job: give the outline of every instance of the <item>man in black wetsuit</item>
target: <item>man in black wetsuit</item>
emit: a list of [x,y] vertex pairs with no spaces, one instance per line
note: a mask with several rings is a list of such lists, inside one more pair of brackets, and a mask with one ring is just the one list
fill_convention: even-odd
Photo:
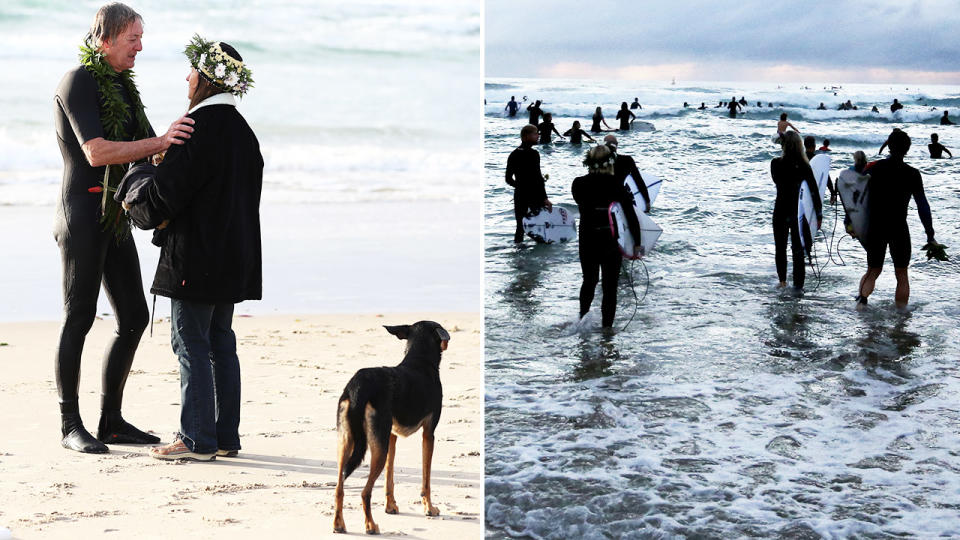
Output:
[[[100,224],[105,166],[113,164],[127,165],[163,151],[189,137],[193,120],[185,117],[178,119],[163,136],[156,137],[148,123],[144,126],[139,97],[125,85],[141,46],[142,18],[126,5],[116,3],[101,7],[94,20],[86,43],[101,52],[108,67],[92,63],[73,68],[61,80],[55,95],[55,125],[64,166],[61,194],[57,207],[54,234],[62,255],[63,273],[64,318],[56,354],[55,370],[62,420],[62,445],[66,448],[85,453],[107,453],[106,443],[157,443],[159,438],[141,431],[125,421],[120,412],[125,383],[142,333],[149,321],[136,247],[129,233],[119,236]],[[117,328],[107,347],[102,376],[101,415],[96,439],[84,428],[79,412],[78,395],[81,355],[86,335],[94,322],[101,283],[115,312]],[[127,111],[122,140],[113,140],[101,121],[105,106],[101,100],[103,91],[94,74],[97,66],[118,82],[112,83]],[[144,133],[144,137],[134,141],[136,133]]]
[[510,100],[505,107],[505,111],[507,111],[510,118],[515,117],[519,109],[519,104],[515,100],[515,96],[511,96]]
[[938,142],[938,134],[934,132],[931,136],[931,142],[928,146],[931,158],[938,159],[942,158],[943,152],[946,152],[952,159],[952,154],[945,146]]
[[901,109],[903,109],[903,105],[897,101],[899,100],[895,98],[893,102],[890,106],[891,113],[895,113],[897,111]]
[[741,104],[735,100],[735,97],[726,105],[729,110],[729,118],[735,118],[737,114],[737,110],[742,108]]
[[543,113],[540,107],[542,101],[538,100],[526,108],[529,113],[529,124],[536,126],[540,124],[540,118]]
[[638,98],[635,98],[634,102],[631,103],[630,108],[631,110],[636,109],[641,109],[642,111],[642,107],[640,103],[639,105]]
[[[645,183],[638,169],[634,160],[631,156],[620,154],[618,151],[618,139],[613,135],[608,135],[604,137],[604,144],[615,154],[615,165],[614,174],[618,181],[623,183],[628,175],[633,177],[640,193],[644,199],[644,211],[649,213],[650,209],[650,197]],[[639,208],[642,205],[636,204]]]
[[895,301],[898,308],[905,308],[909,298],[908,268],[911,252],[910,232],[907,223],[908,204],[912,196],[916,204],[919,216],[925,230],[928,244],[937,245],[934,236],[931,211],[924,192],[921,175],[918,170],[904,163],[904,157],[912,144],[910,138],[904,131],[894,130],[886,142],[890,150],[890,157],[876,163],[870,168],[869,194],[867,213],[867,234],[865,240],[867,255],[868,269],[861,279],[857,301],[857,309],[861,309],[866,305],[868,296],[873,292],[876,279],[881,273],[888,246],[893,263],[897,283]]
[[952,122],[948,116],[949,111],[945,110],[940,120],[940,125],[953,125],[954,123]]
[[551,211],[552,205],[547,196],[545,189],[545,180],[540,170],[540,155],[533,147],[538,142],[538,126],[528,125],[521,129],[521,145],[510,154],[507,161],[505,176],[506,183],[514,188],[514,205],[516,224],[514,243],[521,243],[524,235],[522,221],[529,212],[545,207]]

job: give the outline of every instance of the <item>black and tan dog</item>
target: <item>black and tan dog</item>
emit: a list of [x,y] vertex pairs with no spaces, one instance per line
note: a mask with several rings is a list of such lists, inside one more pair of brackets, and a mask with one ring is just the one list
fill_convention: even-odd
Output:
[[421,496],[425,515],[438,516],[439,510],[432,505],[430,495],[430,476],[435,430],[441,414],[442,391],[439,372],[442,351],[446,350],[450,336],[442,326],[432,321],[421,321],[412,325],[384,326],[388,332],[407,342],[403,361],[395,367],[368,368],[359,370],[347,384],[339,401],[337,413],[338,448],[338,480],[335,493],[336,509],[333,528],[336,533],[345,533],[346,529],[342,514],[345,479],[360,465],[369,445],[371,457],[369,477],[361,494],[366,533],[379,535],[379,529],[373,519],[371,509],[371,494],[376,480],[386,464],[386,513],[395,514],[399,512],[394,495],[394,461],[397,435],[406,437],[423,427],[422,455],[423,465]]

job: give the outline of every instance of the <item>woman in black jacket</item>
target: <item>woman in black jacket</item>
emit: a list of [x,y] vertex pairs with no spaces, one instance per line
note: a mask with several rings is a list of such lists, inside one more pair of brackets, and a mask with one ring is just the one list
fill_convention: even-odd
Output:
[[[614,174],[616,156],[607,145],[599,145],[588,150],[584,163],[588,168],[589,174],[576,178],[572,185],[572,194],[578,206],[580,216],[579,237],[579,252],[583,278],[580,294],[580,315],[581,319],[589,310],[595,294],[595,289],[602,273],[602,300],[601,304],[602,326],[607,328],[612,326],[616,310],[617,291],[622,254],[610,228],[608,213],[609,207],[614,201],[622,204],[633,239],[640,240],[639,224],[634,208],[632,196],[624,185]],[[635,249],[641,249],[638,244]]]
[[256,136],[236,108],[236,96],[242,96],[252,84],[250,72],[235,49],[226,43],[208,42],[196,35],[185,50],[192,67],[188,76],[190,105],[188,116],[195,120],[193,136],[186,144],[171,148],[155,171],[155,175],[140,188],[126,193],[126,206],[134,223],[140,228],[157,228],[154,241],[161,246],[161,254],[151,292],[171,298],[172,344],[180,363],[182,403],[180,434],[173,443],[151,450],[154,458],[210,460],[217,455],[233,456],[240,448],[238,431],[240,407],[240,374],[232,323],[234,303],[261,298],[262,283],[259,208],[262,183],[263,161]]
[[802,232],[799,227],[798,220],[799,190],[802,182],[806,181],[813,200],[817,223],[817,230],[822,219],[822,210],[819,190],[805,153],[804,146],[799,134],[795,131],[788,131],[781,135],[782,143],[782,156],[771,160],[771,175],[777,189],[777,193],[773,215],[776,265],[780,287],[786,287],[786,272],[787,262],[786,249],[787,239],[789,235],[793,257],[793,285],[798,290],[802,290],[805,277],[804,254],[800,236]]

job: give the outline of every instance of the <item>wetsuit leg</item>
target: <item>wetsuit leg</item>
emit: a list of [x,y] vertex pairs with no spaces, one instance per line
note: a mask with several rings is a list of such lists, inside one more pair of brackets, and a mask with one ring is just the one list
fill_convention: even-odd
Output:
[[775,257],[777,274],[780,282],[786,282],[787,266],[787,244],[789,233],[789,225],[780,213],[775,211],[773,219],[773,229],[775,244]]
[[149,321],[149,312],[144,295],[138,256],[133,237],[129,236],[118,244],[112,238],[108,244],[107,254],[103,269],[103,284],[108,299],[116,315],[117,328],[108,345],[103,365],[102,380],[102,409],[106,411],[117,411],[121,409],[123,393],[127,377],[142,334]]
[[64,307],[64,316],[55,363],[55,375],[62,413],[78,413],[78,395],[81,355],[86,336],[95,320],[97,304],[106,253],[106,236],[99,231],[99,224],[92,223],[87,227],[74,227],[71,231],[66,224],[61,224],[60,231],[56,236],[62,259],[62,284]]
[[516,223],[516,228],[514,238],[514,242],[519,243],[523,241],[524,233],[522,220],[526,215],[528,211],[528,207],[525,200],[515,194],[514,201],[514,208]]
[[617,301],[617,294],[622,257],[618,250],[607,250],[602,256],[601,264],[602,278],[602,301],[601,306],[602,322],[602,326],[607,328],[612,326],[615,317]]
[[894,268],[908,268],[911,254],[911,243],[909,230],[905,222],[902,227],[890,236],[889,241],[889,246],[891,258],[893,262]]
[[805,278],[805,256],[804,249],[801,242],[799,227],[794,218],[789,224],[791,242],[791,246],[793,262],[793,284],[796,289],[803,289]]
[[594,298],[596,287],[599,281],[601,263],[600,258],[593,252],[595,251],[590,245],[590,239],[582,237],[578,240],[580,245],[579,249],[580,261],[583,279],[579,297],[580,303],[580,317],[582,318],[589,310]]
[[216,403],[216,429],[218,450],[240,450],[240,443],[238,431],[240,418],[241,392],[240,366],[236,350],[236,340],[232,325],[234,303],[215,305],[210,329],[211,357],[213,362]]

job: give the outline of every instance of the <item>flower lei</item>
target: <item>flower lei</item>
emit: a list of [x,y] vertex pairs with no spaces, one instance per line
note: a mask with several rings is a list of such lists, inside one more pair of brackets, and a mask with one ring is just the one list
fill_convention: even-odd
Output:
[[[133,112],[137,125],[132,140],[148,138],[150,125],[146,117],[139,93],[136,87],[132,70],[128,70],[118,73],[105,61],[103,54],[95,49],[89,39],[80,45],[80,62],[96,81],[101,99],[101,112],[100,119],[107,141],[127,141],[125,127],[131,116],[130,106],[121,98],[118,85],[123,85],[129,95],[133,105]],[[128,166],[114,164],[106,166],[100,190],[91,187],[90,192],[102,191],[101,214],[100,221],[103,225],[103,230],[113,232],[118,242],[126,237],[130,230],[129,218],[125,218],[121,205],[112,198]]]
[[585,158],[582,163],[591,172],[596,172],[607,167],[614,167],[616,162],[617,153],[611,153],[606,160],[599,162],[593,160],[589,157]]
[[210,82],[226,92],[241,97],[253,86],[252,72],[249,68],[223,51],[219,42],[206,41],[196,33],[185,48],[184,53],[192,66]]

